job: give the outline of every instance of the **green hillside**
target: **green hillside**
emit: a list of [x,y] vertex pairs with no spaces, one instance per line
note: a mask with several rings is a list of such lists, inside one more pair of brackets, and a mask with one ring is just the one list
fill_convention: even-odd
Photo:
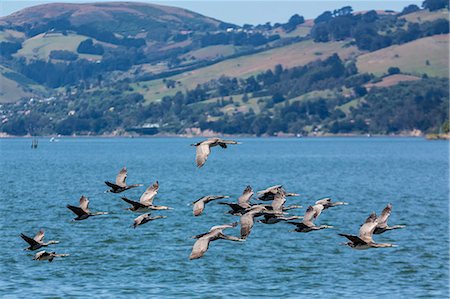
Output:
[[49,94],[49,91],[44,87],[37,84],[19,73],[15,72],[12,70],[2,66],[0,66],[0,80],[1,84],[0,93],[0,103],[7,103],[16,102],[22,98],[41,97]]
[[[159,100],[168,95],[172,95],[179,91],[195,88],[199,84],[205,83],[213,78],[218,78],[218,74],[225,76],[245,78],[273,68],[278,64],[288,67],[304,65],[318,59],[325,59],[335,53],[344,59],[346,59],[351,56],[357,56],[359,52],[354,46],[347,46],[345,42],[334,42],[317,44],[309,40],[286,46],[250,55],[243,56],[226,60],[213,65],[186,72],[176,76],[168,77],[167,80],[173,80],[180,83],[174,88],[167,88],[163,80],[157,80],[146,82],[139,82],[139,87],[136,83],[131,85],[135,91],[143,94],[146,100],[150,101]],[[147,86],[147,88],[142,88],[142,86]]]
[[[66,50],[77,54],[77,48],[81,41],[82,42],[90,37],[70,33],[66,35],[59,33],[44,33],[35,36],[26,40],[23,44],[21,49],[14,55],[17,57],[24,57],[27,59],[48,60],[51,50]],[[102,55],[79,54],[80,58],[82,58],[95,61],[101,59]]]
[[401,45],[396,45],[366,54],[360,55],[357,59],[357,66],[360,71],[372,73],[376,75],[381,75],[387,73],[389,67],[398,67],[401,71],[419,76],[426,73],[428,76],[449,77],[449,37],[447,33],[446,35],[439,35],[423,38]]
[[258,135],[358,133],[394,134],[411,131],[438,132],[448,119],[449,35],[448,10],[438,9],[447,5],[442,0],[424,1],[423,9],[409,4],[402,13],[384,10],[355,12],[349,5],[322,13],[313,20],[307,20],[295,13],[284,23],[246,24],[242,26],[227,23],[180,8],[142,3],[125,2],[44,4],[25,9],[0,19],[0,72],[1,86],[0,99],[2,103],[0,131],[16,135],[31,134],[108,134],[112,132],[124,133],[141,126],[155,125],[163,133],[180,134],[205,130],[229,134],[241,133]]

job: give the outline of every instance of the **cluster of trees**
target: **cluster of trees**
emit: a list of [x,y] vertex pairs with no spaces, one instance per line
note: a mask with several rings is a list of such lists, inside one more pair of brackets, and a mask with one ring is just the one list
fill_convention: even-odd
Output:
[[449,2],[446,0],[425,0],[422,4],[423,8],[427,9],[431,11],[434,11],[445,8],[449,9]]
[[[127,80],[115,81],[114,89],[105,84],[108,72],[129,70],[135,64],[165,60],[173,66],[180,66],[179,55],[194,48],[220,44],[257,47],[279,39],[278,35],[265,35],[251,30],[269,30],[280,27],[288,33],[304,22],[304,18],[296,13],[284,24],[244,25],[244,31],[234,30],[230,32],[173,35],[168,28],[159,27],[146,38],[161,41],[182,41],[191,37],[194,43],[184,48],[176,48],[161,52],[149,52],[142,38],[118,37],[108,29],[85,25],[76,27],[63,18],[34,26],[25,24],[21,29],[29,36],[50,30],[73,30],[90,38],[80,43],[77,53],[103,55],[98,64],[82,59],[75,53],[63,50],[50,52],[50,58],[64,62],[27,60],[10,56],[21,48],[20,42],[0,42],[1,56],[8,66],[26,77],[51,88],[66,87],[67,92],[74,86],[78,86],[75,97],[68,92],[66,98],[48,103],[20,103],[16,105],[6,105],[5,111],[15,112],[0,127],[2,131],[16,135],[57,133],[66,135],[91,132],[98,134],[149,123],[158,123],[165,132],[181,133],[187,127],[198,127],[224,133],[273,134],[278,132],[295,133],[305,133],[313,128],[334,133],[356,132],[389,133],[415,129],[426,131],[437,131],[444,123],[448,123],[448,80],[424,79],[413,83],[403,83],[393,87],[365,89],[364,85],[374,79],[373,75],[359,73],[354,62],[349,61],[345,63],[336,54],[300,67],[284,68],[280,65],[254,76],[243,79],[223,76],[189,90],[165,97],[159,102],[145,104],[142,95],[132,92]],[[442,19],[419,24],[409,23],[395,15],[378,15],[375,11],[354,15],[351,7],[347,6],[340,9],[325,12],[315,19],[311,35],[318,42],[353,38],[358,48],[370,51],[396,44],[400,44],[425,36],[449,32],[448,20]],[[251,109],[225,114],[223,107],[232,105],[238,109],[240,103],[233,101],[233,97],[242,96],[242,102],[247,103],[250,98],[258,98],[258,106],[262,112],[257,114]],[[335,90],[335,97],[301,101],[298,97],[313,90]],[[448,7],[448,3],[441,0],[424,0],[423,7],[432,10]],[[358,98],[359,104],[344,113],[339,107]],[[93,39],[118,45],[115,49],[94,43]],[[419,10],[418,6],[410,5],[403,10],[402,15]],[[175,88],[177,83],[172,80],[164,80],[166,88]],[[96,91],[83,89],[91,83],[102,87]],[[394,74],[401,73],[400,69],[391,66],[387,72]],[[16,113],[25,106],[31,113]],[[198,65],[183,65],[185,69],[198,67]],[[342,91],[344,87],[348,89],[344,98]],[[222,24],[223,30],[233,25]],[[149,74],[155,79],[159,74]],[[217,98],[214,102],[204,101]],[[183,68],[169,71],[178,72]]]
[[[331,40],[343,40],[349,38],[354,38],[355,42],[359,49],[372,51],[389,46],[393,44],[402,44],[416,39],[422,37],[438,34],[449,33],[449,22],[445,19],[439,19],[431,22],[417,23],[409,23],[406,30],[404,28],[406,21],[395,15],[379,15],[373,10],[361,15],[353,15],[351,6],[346,6],[333,12],[327,11],[323,13],[314,20],[315,24],[311,31],[311,35],[316,42],[327,42]],[[416,10],[417,6],[408,6],[403,10],[408,12]]]
[[78,54],[72,52],[67,50],[52,50],[49,55],[50,60],[51,59],[55,59],[69,61],[74,61],[78,59]]
[[71,29],[81,35],[85,35],[96,39],[96,40],[113,44],[126,47],[127,48],[133,48],[131,47],[138,48],[143,46],[146,44],[145,39],[141,38],[124,37],[122,38],[116,36],[113,31],[100,30],[93,26],[87,25],[82,25]]
[[64,52],[60,57],[61,53],[57,54],[55,58],[55,53],[50,57],[57,59],[67,60],[67,62],[55,62],[39,60],[32,60],[28,62],[23,58],[17,58],[11,63],[11,68],[28,78],[38,83],[51,88],[56,88],[66,86],[78,85],[82,81],[88,82],[90,81],[95,82],[98,75],[102,75],[108,72],[116,70],[125,71],[129,69],[133,64],[132,56],[120,55],[121,52],[112,52],[105,55],[101,61],[97,63],[82,59],[73,60],[67,58],[72,55]]
[[[187,127],[198,127],[228,134],[244,133],[260,135],[265,134],[272,135],[278,132],[307,134],[313,127],[323,132],[340,133],[398,133],[409,130],[417,129],[427,132],[438,132],[444,123],[448,123],[449,95],[448,79],[425,78],[414,82],[405,82],[389,88],[372,88],[368,91],[363,87],[364,83],[372,79],[371,75],[354,73],[335,56],[325,61],[320,61],[301,68],[283,69],[281,66],[245,80],[223,77],[216,82],[200,85],[194,89],[164,97],[161,102],[144,103],[142,95],[132,92],[126,83],[118,90],[101,89],[49,103],[29,102],[27,108],[33,111],[28,114],[13,114],[9,121],[1,125],[1,130],[10,134],[21,135],[29,133],[38,134],[48,134],[55,133],[67,135],[89,133],[101,134],[121,128],[125,129],[148,123],[159,123],[163,132],[181,133]],[[304,84],[303,91],[308,91],[307,85],[320,86],[319,81],[337,90],[342,86],[355,89],[354,95],[349,97],[338,93],[332,98],[319,98],[308,100],[293,99],[287,90],[298,84]],[[264,100],[260,105],[262,112],[257,114],[251,109],[226,115],[222,110],[224,106],[232,104],[238,107],[238,103],[233,102],[233,94],[247,90],[244,96],[264,94]],[[341,106],[364,95],[364,100],[346,112],[341,110]],[[214,102],[203,102],[220,93],[228,94]],[[5,106],[5,109],[23,109],[21,104]],[[355,91],[359,88],[364,88],[364,94],[359,94]],[[75,111],[74,115],[67,115],[70,110]],[[219,86],[225,86],[225,90],[219,91]],[[322,68],[315,73],[316,67]]]
[[204,47],[214,45],[224,45],[231,44],[237,46],[251,46],[255,47],[263,45],[280,38],[280,36],[276,34],[267,37],[259,32],[253,33],[248,33],[243,31],[241,32],[231,32],[207,33],[200,38],[200,43],[201,47]]
[[88,54],[101,55],[104,53],[104,49],[102,45],[100,44],[94,44],[92,39],[87,39],[85,40],[80,42],[79,46],[77,48],[77,52],[81,54]]
[[[389,133],[395,133],[417,129],[426,132],[432,131],[438,132],[441,127],[449,118],[449,84],[447,79],[431,79],[425,78],[416,82],[404,82],[389,88],[373,88],[367,95],[364,102],[356,109],[352,110],[351,119],[366,119],[366,132]],[[351,131],[354,129],[350,127],[346,129]]]
[[21,49],[22,47],[20,42],[13,42],[3,41],[1,42],[0,43],[0,56],[2,56],[8,59],[10,59],[12,54],[17,53],[17,51]]

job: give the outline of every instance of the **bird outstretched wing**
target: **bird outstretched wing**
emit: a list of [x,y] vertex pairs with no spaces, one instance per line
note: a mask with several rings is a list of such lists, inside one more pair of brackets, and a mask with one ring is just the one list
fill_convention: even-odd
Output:
[[156,182],[147,188],[145,192],[141,195],[140,200],[139,200],[141,204],[148,206],[153,204],[153,200],[155,196],[156,196],[159,189],[159,184],[157,180]]
[[127,171],[126,167],[123,167],[119,172],[116,178],[116,185],[120,186],[121,187],[125,187],[126,185]]
[[68,208],[74,213],[78,216],[81,216],[87,214],[84,210],[79,207],[74,206],[70,205],[67,205],[67,209]]
[[391,214],[392,210],[392,205],[389,203],[383,210],[381,214],[378,218],[378,223],[377,227],[386,227],[388,219]]
[[196,163],[199,168],[201,168],[206,162],[210,153],[210,148],[209,144],[205,143],[202,143],[196,147]]
[[79,201],[79,207],[84,211],[87,213],[89,213],[89,207],[88,209],[89,203],[89,202],[88,198],[83,195],[83,197],[82,195]]
[[20,234],[22,235],[20,235],[22,239],[26,241],[30,246],[38,245],[40,243],[38,242],[34,239],[31,238],[27,236],[22,233]]
[[43,241],[45,234],[44,230],[41,229],[36,235],[35,234],[34,240],[40,243]]

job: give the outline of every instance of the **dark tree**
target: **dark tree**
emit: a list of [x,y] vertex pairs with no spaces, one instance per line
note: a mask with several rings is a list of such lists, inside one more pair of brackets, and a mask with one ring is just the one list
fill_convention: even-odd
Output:
[[0,52],[1,56],[8,58],[11,58],[11,55],[15,53],[20,49],[22,48],[21,43],[19,42],[11,42],[3,41],[1,42],[0,43]]
[[400,73],[400,69],[397,67],[389,67],[388,70],[388,74],[391,75],[398,74]]
[[92,39],[87,39],[87,40],[80,42],[79,46],[77,48],[77,52],[81,54],[87,54],[102,55],[104,52],[103,46],[99,44],[94,44]]
[[327,23],[329,21],[333,18],[333,13],[332,15],[331,11],[325,11],[315,19],[314,18],[314,23],[317,24],[323,22]]
[[403,8],[402,13],[401,11],[400,15],[404,15],[415,12],[420,10],[420,9],[417,5],[413,4],[411,4]]
[[444,8],[449,8],[449,4],[448,0],[426,0],[422,3],[422,7],[431,11],[435,11]]

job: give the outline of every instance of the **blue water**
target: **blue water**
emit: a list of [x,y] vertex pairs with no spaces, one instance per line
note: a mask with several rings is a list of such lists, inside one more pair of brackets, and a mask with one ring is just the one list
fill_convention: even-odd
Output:
[[[405,138],[241,139],[243,145],[231,146],[226,150],[215,148],[203,169],[196,169],[194,161],[195,149],[189,146],[195,139],[145,139],[67,138],[54,143],[41,139],[37,150],[30,149],[31,139],[0,139],[2,192],[0,209],[2,239],[0,266],[0,297],[73,297],[88,294],[98,297],[175,297],[220,297],[241,296],[293,297],[306,296],[316,298],[362,297],[431,298],[444,298],[449,296],[449,209],[448,142]],[[306,207],[320,197],[331,196],[336,200],[348,201],[351,205],[325,210],[315,223],[332,225],[336,228],[304,234],[289,232],[293,227],[284,223],[272,225],[256,224],[246,242],[239,243],[220,240],[213,242],[203,258],[192,261],[188,259],[194,240],[189,237],[208,231],[211,226],[238,221],[239,217],[223,214],[228,208],[213,202],[208,204],[202,216],[193,218],[191,202],[206,194],[224,194],[236,199],[248,183],[257,191],[276,184],[283,184],[288,191],[302,193],[299,198],[288,198],[288,204],[300,204],[305,207],[292,213],[302,215]],[[137,200],[145,187],[133,189],[119,195],[105,192],[104,180],[114,180],[117,171],[124,166],[128,168],[128,183],[142,183],[148,185],[158,179],[161,188],[154,204],[171,206],[175,210],[156,212],[169,218],[148,223],[136,229],[129,227],[137,215],[122,209],[128,206],[118,198],[123,194]],[[407,228],[374,236],[375,241],[396,243],[399,247],[358,251],[339,245],[345,241],[338,232],[356,234],[360,226],[371,211],[379,213],[389,201],[394,205],[389,224],[405,224]],[[62,243],[46,248],[61,253],[70,253],[69,257],[56,259],[51,263],[32,260],[33,254],[22,249],[27,246],[18,234],[34,235],[42,227],[46,232],[46,240],[57,239]],[[110,215],[100,216],[77,222],[70,221],[75,216],[64,206],[77,203],[82,193],[90,198],[90,208],[94,211],[109,211]],[[239,235],[239,228],[225,230],[229,235]]]

